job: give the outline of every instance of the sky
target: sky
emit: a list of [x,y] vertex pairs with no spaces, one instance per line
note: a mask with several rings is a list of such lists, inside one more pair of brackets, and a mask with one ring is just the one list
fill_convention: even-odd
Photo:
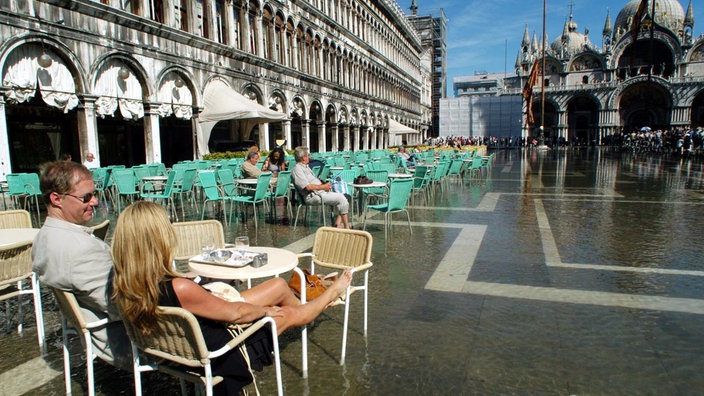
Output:
[[[513,76],[514,65],[527,24],[531,38],[535,32],[539,41],[542,35],[542,22],[543,0],[417,0],[418,15],[439,15],[439,10],[443,9],[447,19],[447,50],[448,96],[453,96],[452,87],[453,77],[470,76],[478,72],[501,73],[506,72]],[[578,25],[578,32],[583,33],[586,26],[589,30],[589,37],[592,43],[599,47],[603,44],[601,36],[608,9],[610,10],[612,27],[620,10],[627,4],[630,0],[547,0],[546,31],[550,44],[562,34],[564,24],[570,13],[570,4],[573,4],[573,19]],[[695,16],[694,37],[698,37],[704,30],[704,4],[698,0],[693,2]],[[413,0],[396,0],[404,12],[410,14],[409,8]],[[690,0],[679,0],[685,13]]]

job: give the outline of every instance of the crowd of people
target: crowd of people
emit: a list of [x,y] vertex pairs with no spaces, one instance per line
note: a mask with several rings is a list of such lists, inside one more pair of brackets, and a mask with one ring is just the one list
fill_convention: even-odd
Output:
[[[704,127],[681,129],[654,130],[644,127],[638,130],[624,133],[610,134],[602,137],[600,141],[595,137],[590,139],[575,136],[570,139],[548,135],[543,137],[543,144],[553,148],[570,147],[602,146],[631,151],[681,155],[686,156],[694,155],[699,156],[704,155]],[[499,149],[521,148],[538,146],[541,142],[538,136],[521,137],[517,136],[446,136],[426,139],[425,144],[430,146],[460,148],[471,145],[484,145],[490,148]]]

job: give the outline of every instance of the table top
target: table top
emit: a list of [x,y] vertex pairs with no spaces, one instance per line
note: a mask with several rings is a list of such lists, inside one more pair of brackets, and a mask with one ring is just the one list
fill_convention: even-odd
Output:
[[412,178],[413,176],[412,174],[396,173],[391,173],[387,175],[389,176],[388,177],[393,179],[394,178]]
[[374,181],[374,182],[367,184],[362,184],[348,183],[348,185],[357,188],[368,188],[377,187],[375,188],[381,187],[385,187],[388,185],[386,184],[387,183]]
[[145,176],[140,179],[143,181],[165,181],[169,178],[166,176],[160,175],[157,175],[153,176]]
[[0,229],[0,247],[3,247],[14,244],[29,241],[33,241],[35,236],[39,232],[39,228],[10,228],[6,229]]
[[[238,184],[247,185],[255,185],[259,182],[257,178],[241,178],[234,181]],[[277,177],[272,177],[270,181],[270,185],[275,185],[277,181]]]
[[268,263],[260,268],[255,268],[250,265],[242,267],[231,267],[220,264],[210,264],[199,262],[189,262],[189,268],[193,273],[210,278],[233,280],[231,279],[245,280],[259,278],[276,276],[282,273],[293,270],[298,264],[298,260],[297,255],[290,251],[280,248],[268,247],[250,246],[246,251],[261,253],[267,253],[268,257]]

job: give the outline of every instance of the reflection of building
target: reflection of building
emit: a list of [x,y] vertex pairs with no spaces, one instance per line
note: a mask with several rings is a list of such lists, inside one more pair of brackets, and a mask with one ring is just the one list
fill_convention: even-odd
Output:
[[[525,128],[524,134],[536,135],[541,119],[541,82],[545,84],[545,97],[544,124],[547,137],[561,137],[587,142],[599,142],[604,136],[647,126],[657,130],[704,125],[704,35],[693,40],[694,17],[691,0],[686,13],[678,0],[663,0],[647,1],[647,10],[640,17],[640,29],[632,29],[640,0],[631,0],[620,10],[613,27],[608,12],[602,34],[602,49],[590,42],[587,30],[584,34],[578,32],[576,23],[571,15],[564,27],[563,33],[546,48],[545,71],[536,87],[533,106],[536,122],[531,129]],[[524,83],[534,62],[541,59],[541,46],[536,39],[530,40],[526,31],[516,64],[517,72]],[[518,94],[520,84],[516,82],[511,93]]]
[[[385,147],[388,143],[387,127],[390,117],[419,131],[423,125],[421,100],[421,39],[396,2],[383,0],[359,2],[309,0],[292,2],[256,0],[155,0],[151,1],[77,0],[69,2],[18,0],[0,2],[4,18],[0,30],[0,69],[2,73],[0,117],[0,175],[36,169],[41,162],[58,158],[61,152],[70,152],[77,161],[90,150],[103,165],[160,162],[170,164],[210,150],[256,141],[264,150],[272,147],[275,139],[287,139],[289,146],[303,144],[320,151]],[[202,93],[215,79],[255,102],[285,114],[288,120],[245,128],[235,122],[220,122],[213,131],[208,147],[198,147],[195,137],[199,131],[198,118],[206,101]]]
[[430,136],[439,136],[440,114],[440,100],[446,97],[446,68],[447,64],[446,31],[447,19],[442,9],[439,10],[439,16],[434,16],[430,15],[422,16],[417,16],[417,1],[413,0],[410,8],[411,14],[408,18],[409,22],[415,27],[420,36],[424,52],[423,57],[424,64],[426,61],[430,70],[430,82],[429,80],[431,114],[430,119],[427,119],[425,113],[422,118],[430,127]]

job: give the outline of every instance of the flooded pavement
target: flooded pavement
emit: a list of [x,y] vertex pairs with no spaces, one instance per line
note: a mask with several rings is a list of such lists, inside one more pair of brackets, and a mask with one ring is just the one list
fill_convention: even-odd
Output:
[[[704,180],[701,161],[657,156],[636,156],[600,149],[579,149],[563,151],[498,151],[490,173],[480,179],[448,180],[429,197],[417,193],[411,203],[412,234],[402,214],[396,215],[393,227],[385,239],[382,217],[376,216],[367,227],[374,237],[369,299],[369,335],[362,337],[362,294],[353,294],[346,363],[339,366],[342,308],[328,309],[309,329],[309,379],[300,378],[300,331],[290,331],[280,337],[284,390],[290,395],[478,395],[511,394],[569,395],[698,394],[704,387],[704,343],[700,342],[704,329],[704,245],[700,242],[704,231]],[[0,394],[64,394],[59,320],[54,303],[47,297],[44,308],[50,354],[43,359],[39,356],[32,314],[25,314],[25,333],[10,332],[0,335]],[[241,234],[249,235],[253,245],[284,247],[297,252],[310,249],[317,224],[313,215],[311,225],[296,227],[268,221],[255,230],[253,224],[233,223],[225,229],[228,243]],[[98,362],[96,380],[100,395],[133,394],[132,376]],[[145,394],[177,394],[178,381],[159,374],[145,374]],[[85,395],[85,374],[79,363],[80,347],[74,341],[73,394]],[[268,367],[257,376],[262,395],[275,394],[274,370]]]

